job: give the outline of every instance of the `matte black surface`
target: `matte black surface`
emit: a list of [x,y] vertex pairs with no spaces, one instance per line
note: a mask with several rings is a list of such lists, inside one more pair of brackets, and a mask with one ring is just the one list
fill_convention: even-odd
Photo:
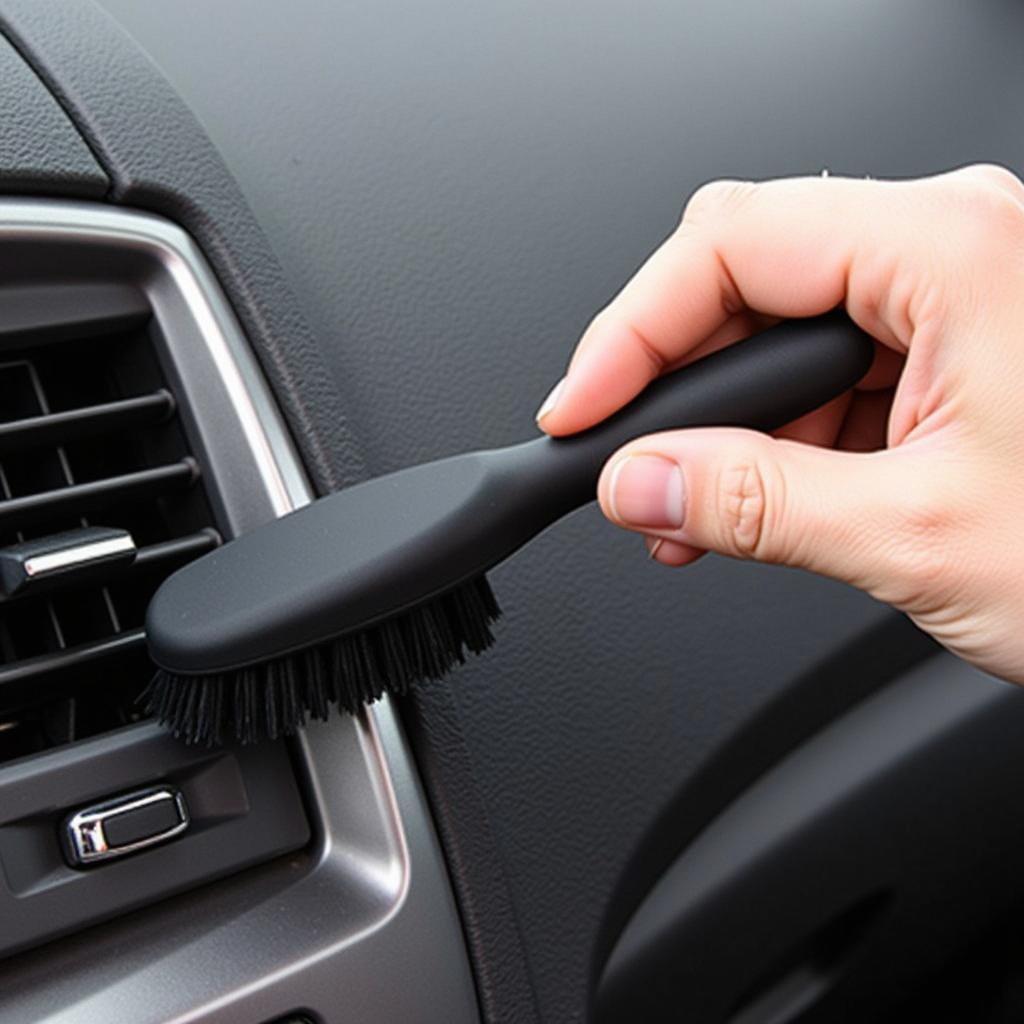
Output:
[[32,523],[79,514],[116,501],[134,501],[189,487],[196,481],[198,472],[196,463],[189,457],[178,462],[32,494],[8,499],[0,505],[0,528],[11,530]]
[[54,445],[118,429],[123,430],[160,422],[170,417],[175,409],[173,397],[169,391],[161,389],[151,394],[8,422],[0,423],[0,453],[29,449],[37,446]]
[[0,666],[0,698],[6,708],[11,709],[36,700],[73,691],[79,688],[81,671],[89,666],[103,662],[108,670],[118,667],[120,657],[143,651],[145,646],[145,632],[140,628],[120,632],[113,635],[16,661]]
[[71,121],[48,90],[10,44],[0,38],[0,191],[7,193],[25,193],[103,197],[109,186],[108,179]]
[[115,334],[143,326],[150,319],[151,311],[143,293],[130,283],[121,281],[70,281],[65,279],[57,283],[38,280],[29,284],[4,281],[0,296],[0,353],[29,344],[76,340]]
[[[1009,853],[1024,844],[1024,820],[1009,811],[1024,795],[1018,740],[1024,731],[1024,692],[943,654],[864,703],[794,751],[733,802],[672,863],[632,917],[612,953],[600,984],[595,1017],[602,1024],[717,1022],[736,1024],[881,1020],[883,1009],[897,1010],[925,973],[940,968],[949,951],[968,946],[986,925],[1007,911],[1016,916],[1024,900],[1024,878]],[[906,1010],[894,1020],[934,1020]],[[976,993],[979,1008],[989,994]]]
[[174,801],[167,800],[114,815],[104,822],[104,831],[108,844],[113,848],[129,845],[170,830],[179,824],[182,818]]
[[[676,222],[687,194],[706,178],[794,173],[919,174],[982,158],[1024,169],[1024,139],[1014,98],[1024,93],[1024,12],[1016,2],[788,0],[745,5],[647,0],[638,4],[525,2],[499,8],[448,1],[423,4],[179,0],[174,6],[103,0],[152,53],[219,145],[282,259],[377,474],[475,446],[507,444],[529,430],[534,407],[560,374],[578,331]],[[625,919],[691,836],[795,743],[892,675],[894,666],[929,649],[911,628],[859,594],[802,574],[714,560],[676,574],[646,563],[637,539],[616,534],[592,509],[551,530],[494,576],[507,611],[500,646],[454,685],[419,693],[415,739],[460,897],[485,1011],[492,1020],[582,1021],[607,953]]]
[[875,344],[845,317],[834,316],[781,324],[760,335],[710,355],[655,382],[619,414],[581,434],[562,439],[543,437],[507,448],[467,454],[404,470],[348,489],[247,534],[183,568],[165,581],[149,606],[146,623],[151,654],[158,665],[176,674],[215,673],[274,658],[362,628],[412,607],[489,570],[568,512],[595,499],[597,478],[607,457],[629,440],[672,427],[728,425],[772,431],[831,400],[858,382],[871,364]]

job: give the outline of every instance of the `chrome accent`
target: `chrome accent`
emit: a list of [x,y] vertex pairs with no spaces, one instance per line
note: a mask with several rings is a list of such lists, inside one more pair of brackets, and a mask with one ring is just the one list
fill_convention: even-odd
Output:
[[[66,821],[65,828],[68,850],[74,863],[83,866],[106,861],[162,843],[184,832],[190,823],[188,811],[181,793],[167,786],[110,800],[79,811]],[[177,824],[135,842],[112,847],[108,841],[107,826],[113,818],[160,803],[174,805],[178,818]]]
[[[88,526],[19,542],[0,548],[0,599],[18,596],[26,592],[34,593],[55,580],[65,581],[69,576],[76,579],[91,578],[110,572],[114,567],[126,567],[134,561],[137,553],[133,538],[127,530],[119,528]],[[59,494],[59,490],[42,493]]]
[[120,536],[113,536],[108,539],[88,542],[72,547],[32,556],[23,563],[26,577],[33,578],[56,572],[72,569],[90,563],[107,560],[115,556],[134,555],[136,548],[133,538],[125,531],[119,531]]

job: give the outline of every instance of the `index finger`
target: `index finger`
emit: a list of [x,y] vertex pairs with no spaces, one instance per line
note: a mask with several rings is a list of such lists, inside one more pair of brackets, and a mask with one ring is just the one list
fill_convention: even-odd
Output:
[[[868,257],[880,252],[899,253],[927,244],[921,239],[921,219],[910,216],[907,199],[913,184],[837,178],[793,178],[760,183],[721,180],[702,187],[689,202],[678,229],[654,253],[618,295],[591,323],[580,341],[553,403],[549,401],[538,418],[544,430],[556,436],[576,432],[599,422],[635,397],[650,381],[711,342],[731,341],[752,332],[751,310],[774,317],[811,316],[828,311],[845,301],[851,316],[878,339],[900,350],[906,346],[903,325],[889,323],[879,293],[890,268],[867,268]],[[877,272],[855,273],[858,265]]]

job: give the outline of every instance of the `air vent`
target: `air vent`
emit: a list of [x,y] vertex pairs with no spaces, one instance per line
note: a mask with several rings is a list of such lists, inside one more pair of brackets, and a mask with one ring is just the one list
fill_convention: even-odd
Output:
[[196,463],[177,417],[177,404],[156,356],[155,323],[143,292],[127,286],[79,284],[0,290],[0,581],[0,762],[94,735],[139,720],[135,699],[152,672],[144,650],[143,614],[154,589],[169,572],[219,543]]

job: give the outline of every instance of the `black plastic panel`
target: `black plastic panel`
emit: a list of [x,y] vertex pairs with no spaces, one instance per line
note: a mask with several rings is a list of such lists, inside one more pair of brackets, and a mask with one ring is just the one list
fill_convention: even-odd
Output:
[[[0,887],[0,955],[64,934],[304,845],[311,835],[286,750],[282,744],[217,751],[184,747],[156,726],[140,726],[6,766],[0,772],[0,860],[6,885]],[[59,840],[59,826],[68,813],[103,800],[159,783],[171,783],[182,791],[192,820],[188,830],[166,845],[83,871],[68,867]]]
[[1024,798],[1018,740],[1024,732],[1024,690],[992,679],[944,653],[864,703],[805,743],[736,799],[664,873],[633,916],[613,951],[599,989],[596,1018],[601,1023],[712,1021],[733,1024],[793,1024],[797,1021],[855,1022],[881,1019],[883,1009],[896,1011],[924,976],[940,967],[953,950],[968,946],[987,924],[1024,906],[1024,880],[1013,852],[1024,848],[1024,819],[1013,811]]
[[110,816],[103,825],[105,840],[112,850],[147,842],[180,828],[185,821],[173,798],[169,796],[159,802],[127,810]]
[[[97,336],[120,333],[143,326],[151,318],[151,308],[142,291],[131,283],[115,278],[111,280],[47,280],[45,255],[37,260],[38,270],[28,272],[29,283],[13,284],[18,277],[7,267],[0,305],[0,352],[38,342],[78,341]],[[23,263],[26,254],[20,253]]]

